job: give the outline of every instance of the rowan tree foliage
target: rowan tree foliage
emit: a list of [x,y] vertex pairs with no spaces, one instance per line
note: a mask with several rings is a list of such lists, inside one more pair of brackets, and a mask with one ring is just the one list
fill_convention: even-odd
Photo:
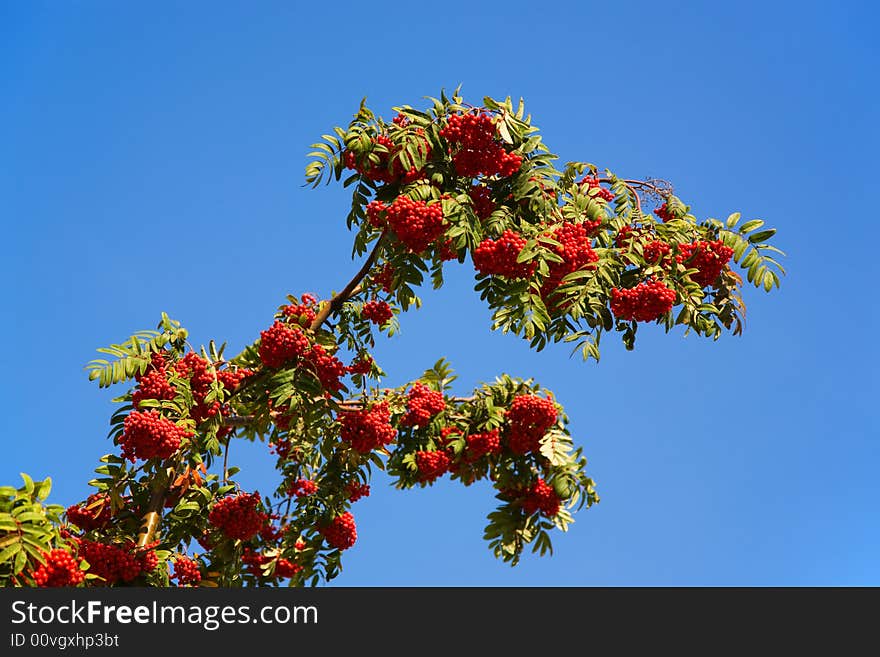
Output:
[[[353,192],[346,223],[354,235],[353,255],[363,266],[342,289],[323,301],[308,293],[288,296],[242,353],[228,358],[214,342],[196,350],[181,324],[163,314],[157,328],[99,350],[106,357],[89,363],[89,376],[101,387],[127,385],[110,420],[111,452],[101,457],[91,496],[66,508],[45,504],[51,481],[34,482],[25,474],[22,488],[0,487],[0,584],[23,586],[194,586],[313,585],[339,575],[343,553],[357,544],[356,508],[369,495],[372,472],[384,469],[398,488],[425,487],[446,476],[466,486],[486,478],[496,490],[497,507],[489,513],[484,536],[496,557],[516,565],[525,550],[550,553],[553,530],[565,531],[577,510],[599,502],[583,453],[568,434],[566,414],[551,392],[534,381],[501,375],[464,396],[453,394],[454,373],[443,358],[406,386],[382,387],[384,371],[371,353],[378,335],[394,336],[401,314],[423,303],[417,293],[427,282],[441,288],[446,266],[474,267],[477,292],[490,309],[492,328],[518,335],[539,351],[550,343],[567,342],[586,359],[598,359],[602,334],[616,332],[632,350],[640,323],[714,338],[743,330],[742,288],[746,281],[770,291],[783,271],[762,221],[697,219],[667,181],[625,179],[584,161],[559,165],[519,103],[484,98],[480,106],[466,104],[457,92],[434,99],[424,111],[401,105],[389,123],[362,104],[349,125],[324,135],[311,152],[305,178],[311,186],[337,181]],[[242,491],[229,458],[237,440],[262,441],[279,472],[274,490]]]

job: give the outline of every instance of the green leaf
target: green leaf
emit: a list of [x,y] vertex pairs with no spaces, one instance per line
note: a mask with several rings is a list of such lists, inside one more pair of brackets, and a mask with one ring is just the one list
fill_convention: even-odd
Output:
[[508,144],[513,144],[513,140],[507,126],[505,121],[501,120],[503,121],[499,121],[497,125],[499,134],[504,142]]
[[21,477],[25,483],[25,489],[28,495],[32,495],[34,491],[35,485],[33,480],[30,476],[25,473],[20,473]]
[[22,550],[22,546],[20,542],[16,542],[3,549],[0,553],[0,564],[10,560],[13,556],[18,553]]
[[749,242],[753,244],[765,241],[770,238],[776,233],[776,229],[768,229],[753,234],[748,237]]
[[16,519],[20,522],[25,522],[44,521],[46,517],[41,513],[33,511],[27,511],[16,516]]
[[759,219],[755,219],[747,222],[740,227],[739,232],[743,234],[756,230],[764,225],[764,221]]
[[[17,553],[15,558],[13,570],[13,575],[18,575],[24,568],[27,562],[27,553],[22,550]],[[18,545],[21,547],[21,544]]]

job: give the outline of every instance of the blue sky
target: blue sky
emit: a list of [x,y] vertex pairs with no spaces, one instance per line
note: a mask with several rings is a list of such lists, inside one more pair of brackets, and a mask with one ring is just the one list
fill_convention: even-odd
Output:
[[[98,457],[112,449],[106,437],[112,393],[90,384],[83,369],[96,348],[155,325],[162,310],[185,323],[194,342],[228,341],[231,354],[258,336],[288,292],[327,295],[356,271],[344,222],[349,197],[341,187],[303,188],[307,148],[333,125],[346,125],[362,96],[379,113],[461,85],[464,98],[521,96],[548,144],[563,160],[587,160],[626,176],[669,178],[697,216],[725,217],[734,210],[778,228],[788,274],[774,295],[747,289],[748,322],[744,336],[712,342],[646,327],[631,354],[608,335],[599,365],[570,358],[565,347],[532,354],[524,341],[491,333],[467,264],[451,271],[446,289],[424,292],[425,307],[404,317],[402,334],[376,350],[393,386],[413,378],[443,355],[451,359],[463,391],[502,372],[537,378],[566,406],[576,442],[584,445],[602,500],[556,540],[553,558],[528,555],[516,569],[496,562],[480,537],[494,500],[488,487],[447,485],[398,492],[379,474],[370,498],[356,504],[359,544],[347,554],[338,585],[612,585],[879,585],[878,430],[868,402],[875,397],[876,250],[868,234],[876,185],[877,52],[872,31],[878,11],[868,2],[655,3],[272,3],[160,3],[0,3],[0,209],[8,247],[0,265],[4,313],[0,483],[15,484],[21,471],[56,481],[51,500],[67,504],[84,497]],[[271,489],[276,481],[264,445],[235,445],[244,487]]]

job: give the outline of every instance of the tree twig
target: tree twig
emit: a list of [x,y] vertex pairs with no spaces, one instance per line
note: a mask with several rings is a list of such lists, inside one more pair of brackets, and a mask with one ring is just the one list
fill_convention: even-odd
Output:
[[361,282],[373,266],[383,244],[386,233],[384,231],[380,236],[372,250],[363,265],[342,290],[328,301],[324,301],[309,328],[313,331],[319,329],[331,314],[337,311],[342,305],[346,301],[353,296],[359,288]]

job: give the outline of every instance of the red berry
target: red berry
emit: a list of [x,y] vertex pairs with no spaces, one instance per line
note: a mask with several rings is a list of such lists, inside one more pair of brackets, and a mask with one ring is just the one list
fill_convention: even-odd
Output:
[[332,548],[343,550],[347,549],[353,546],[357,539],[356,525],[353,516],[351,512],[346,512],[337,516],[327,525],[319,527],[319,531],[324,537]]
[[[101,578],[103,584],[110,585],[120,582],[131,582],[143,572],[150,570],[144,567],[150,565],[155,566],[151,558],[149,563],[145,563],[146,550],[138,551],[132,541],[127,546],[98,542],[81,539],[79,543],[79,555],[90,564],[88,572]],[[155,552],[150,551],[155,558]]]
[[691,278],[703,288],[714,283],[733,255],[734,250],[719,240],[713,241],[698,241],[679,245],[679,254],[675,259],[683,264],[688,268],[696,268],[698,272],[691,274]]
[[426,250],[430,244],[442,235],[446,228],[441,202],[429,204],[424,201],[416,201],[404,196],[398,196],[394,202],[385,209],[385,214],[388,225],[401,242],[413,253],[420,253]]
[[352,448],[359,453],[365,454],[370,452],[394,441],[398,433],[390,423],[390,414],[387,402],[376,403],[372,408],[353,411],[346,411],[340,414],[339,421],[341,426],[340,435],[342,440],[351,444]]
[[368,320],[377,325],[382,326],[393,317],[393,312],[388,303],[384,301],[374,300],[365,303],[361,314],[363,318]]
[[491,176],[498,174],[503,177],[509,177],[519,170],[523,161],[521,155],[507,152],[497,138],[497,131],[495,121],[491,115],[483,112],[450,115],[447,124],[439,133],[449,142],[454,166],[457,174],[462,176],[475,177],[480,175]]
[[669,210],[666,201],[661,206],[654,210],[654,214],[656,214],[664,223],[673,219],[674,218],[672,214]]
[[[353,152],[347,150],[344,155],[345,168],[354,169],[362,175],[376,182],[394,183],[398,182],[409,183],[424,177],[424,171],[413,168],[404,171],[399,158],[394,156],[400,151],[388,135],[378,135],[373,140],[373,147],[369,155],[365,155],[360,162]],[[430,158],[431,148],[426,138],[421,138],[420,150],[426,155],[426,159]]]
[[388,293],[392,292],[393,288],[395,269],[391,264],[385,263],[378,271],[372,274],[371,280],[374,285],[381,288],[384,292]]
[[499,429],[497,428],[487,432],[469,434],[466,439],[467,445],[465,453],[465,460],[469,462],[473,462],[488,454],[498,454],[501,450]]
[[528,394],[515,397],[510,407],[505,414],[508,421],[508,440],[511,451],[517,454],[525,454],[529,452],[538,452],[540,448],[540,441],[549,429],[556,423],[558,411],[555,405],[551,400],[542,398],[536,395]]
[[179,426],[170,420],[162,417],[157,410],[143,411],[134,411],[129,414],[124,421],[122,434],[119,440],[123,456],[134,462],[138,458],[147,460],[153,458],[167,459],[178,450],[183,439],[194,433]]
[[246,541],[257,535],[268,522],[268,514],[262,511],[260,493],[240,493],[233,496],[226,497],[216,502],[210,512],[208,518],[209,522],[216,527],[229,539]]
[[177,586],[182,587],[188,585],[198,585],[201,580],[201,575],[198,562],[179,554],[173,562],[173,574],[171,579],[177,579]]
[[619,319],[641,321],[654,321],[672,309],[676,296],[675,292],[659,281],[649,281],[641,283],[632,289],[623,289],[613,288],[610,305],[613,314]]
[[446,452],[440,451],[418,451],[415,456],[416,464],[418,468],[418,481],[428,483],[432,482],[447,472],[451,463],[450,457]]
[[309,340],[299,328],[292,328],[277,320],[269,329],[261,332],[259,352],[261,361],[266,367],[279,368],[304,354],[309,349]]
[[473,205],[474,211],[478,218],[485,220],[492,214],[497,207],[491,198],[491,190],[487,187],[483,185],[475,185],[469,189],[468,194],[470,197]]
[[291,485],[288,491],[288,495],[294,495],[297,497],[303,497],[315,494],[318,490],[318,483],[312,480],[300,479]]
[[145,373],[136,375],[137,386],[132,394],[132,402],[135,408],[139,410],[141,401],[146,399],[165,400],[172,400],[176,395],[176,389],[168,382],[164,354],[155,351],[151,356],[151,363]]
[[370,494],[370,486],[356,481],[351,481],[346,487],[346,491],[349,501],[353,503],[364,497],[368,497]]
[[75,586],[83,582],[85,577],[85,572],[79,569],[80,559],[73,557],[67,550],[58,548],[45,552],[41,551],[46,563],[40,565],[32,574],[33,579],[38,587],[68,587]]
[[336,391],[342,388],[341,378],[347,373],[347,369],[343,363],[333,355],[327,352],[325,348],[321,345],[314,345],[305,355],[305,361],[311,365],[323,388],[329,391]]
[[517,258],[526,245],[527,241],[524,237],[508,229],[497,240],[489,239],[484,239],[472,253],[473,262],[478,272],[484,275],[498,275],[511,279],[530,278],[535,272],[537,265],[532,262],[517,262]]
[[540,477],[535,484],[528,491],[525,497],[522,501],[522,507],[529,516],[537,511],[548,517],[554,516],[558,513],[560,506],[560,501],[554,489]]
[[111,519],[111,508],[109,496],[105,493],[96,493],[89,496],[86,501],[71,506],[66,509],[67,520],[84,531],[90,531],[105,527]]
[[407,406],[407,413],[400,421],[400,426],[425,426],[432,418],[445,409],[446,405],[442,393],[432,390],[422,383],[416,382],[408,393]]
[[368,355],[364,355],[351,363],[347,368],[348,372],[354,374],[366,375],[372,371],[373,363],[373,359]]
[[292,303],[282,308],[282,314],[286,317],[290,318],[297,324],[303,327],[307,327],[316,319],[316,311],[317,299],[313,295],[307,294],[302,295],[300,304]]
[[549,268],[549,273],[542,285],[541,290],[542,297],[550,309],[554,304],[548,300],[559,285],[564,277],[576,271],[594,268],[593,263],[598,262],[598,255],[593,251],[585,224],[579,224],[563,223],[547,233],[560,245],[551,247],[553,251],[562,258],[561,262],[548,262]]

